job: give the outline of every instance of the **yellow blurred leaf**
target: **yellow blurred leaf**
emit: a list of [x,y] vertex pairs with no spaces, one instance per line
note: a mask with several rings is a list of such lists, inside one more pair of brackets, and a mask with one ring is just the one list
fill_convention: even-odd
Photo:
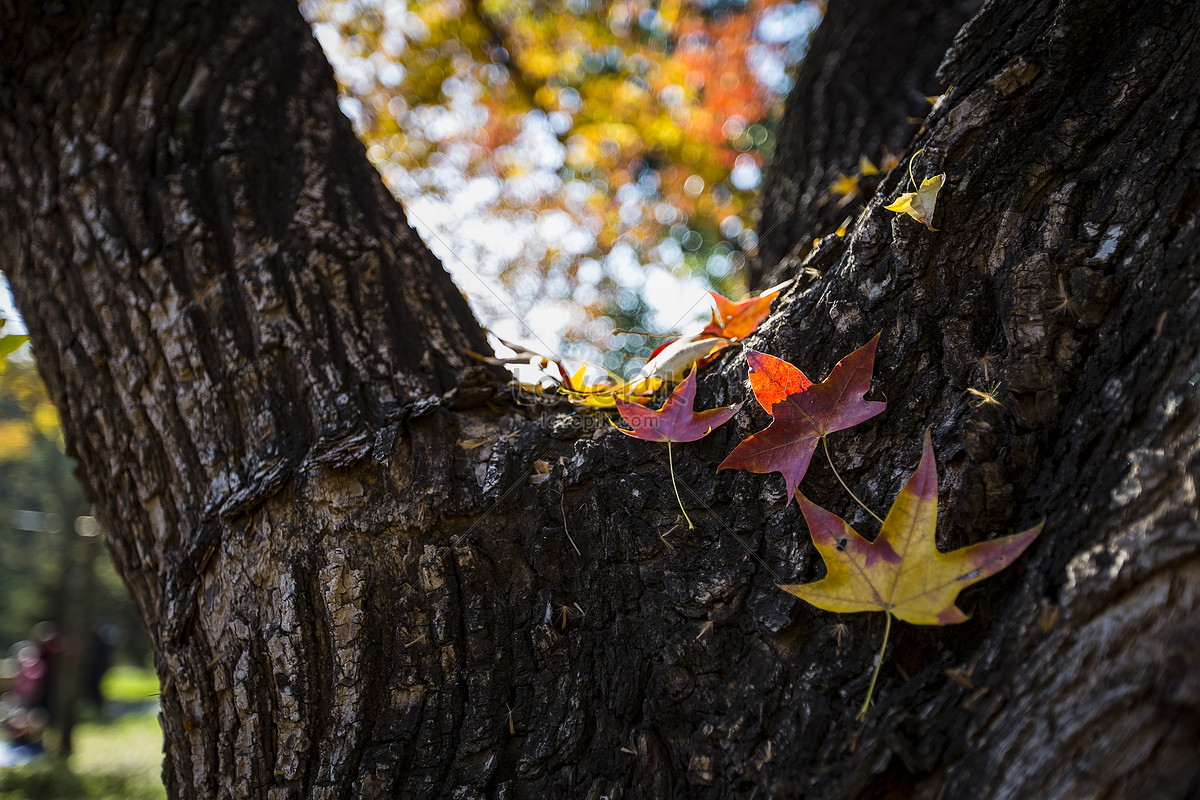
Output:
[[852,196],[858,194],[858,176],[848,176],[843,173],[839,173],[838,177],[830,186],[830,192],[839,196],[844,197]]
[[33,424],[40,434],[47,439],[55,439],[59,436],[60,430],[59,420],[56,409],[48,401],[42,401],[36,405],[32,415]]
[[23,459],[29,455],[33,444],[33,432],[30,426],[22,420],[0,420],[0,462]]

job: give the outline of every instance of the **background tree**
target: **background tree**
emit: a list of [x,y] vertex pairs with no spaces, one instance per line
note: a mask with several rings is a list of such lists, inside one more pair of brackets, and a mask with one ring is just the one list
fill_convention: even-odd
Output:
[[[16,655],[9,646],[38,639],[34,632],[54,636],[52,648],[56,653],[47,698],[60,754],[70,753],[71,733],[85,681],[99,677],[86,672],[101,647],[119,643],[123,660],[146,661],[149,649],[124,587],[103,550],[97,526],[71,472],[73,464],[64,456],[58,418],[32,361],[18,350],[15,357],[0,356],[0,503],[0,534],[4,536],[0,575],[0,651],[5,656]],[[99,645],[102,626],[108,642]],[[26,338],[18,334],[7,334],[16,339]]]
[[519,3],[449,0],[414,5],[358,0],[317,0],[301,5],[333,61],[343,91],[342,100],[384,181],[406,205],[408,216],[456,274],[483,324],[505,336],[545,348],[530,333],[629,375],[660,341],[614,330],[651,330],[656,309],[675,308],[663,325],[676,324],[680,312],[659,287],[690,275],[698,285],[740,296],[745,289],[746,254],[755,252],[753,222],[764,154],[769,153],[788,81],[784,69],[802,55],[821,11],[816,3],[757,0],[750,2],[589,2]]
[[[949,90],[905,149],[926,151],[916,174],[949,173],[934,231],[880,209],[908,179],[894,170],[844,237],[825,237],[753,344],[819,372],[882,329],[875,386],[890,399],[888,412],[838,442],[853,488],[870,503],[891,497],[916,461],[921,430],[931,426],[942,472],[941,545],[954,547],[1046,516],[1046,532],[1018,566],[965,598],[975,618],[958,629],[899,629],[867,724],[854,724],[882,619],[837,618],[799,606],[772,584],[815,578],[818,560],[775,478],[712,471],[738,433],[761,428],[762,414],[747,413],[680,455],[699,530],[682,535],[658,450],[611,432],[577,439],[568,414],[529,418],[460,354],[483,340],[460,296],[403,221],[338,112],[331,76],[305,25],[286,3],[62,7],[58,15],[0,5],[15,42],[0,55],[0,212],[14,289],[88,493],[153,639],[163,687],[167,787],[175,796],[918,796],[1176,796],[1196,789],[1197,477],[1200,364],[1197,207],[1200,10],[1192,2],[991,2],[956,34],[938,69]],[[731,352],[701,386],[701,408],[743,398],[744,368]],[[863,53],[842,63],[865,101],[881,72],[907,68]],[[809,141],[807,158],[775,158],[801,188],[827,140]],[[822,503],[836,497],[832,478],[814,467],[805,492]],[[808,65],[826,63],[840,43],[817,34]],[[773,202],[806,202],[785,184]]]

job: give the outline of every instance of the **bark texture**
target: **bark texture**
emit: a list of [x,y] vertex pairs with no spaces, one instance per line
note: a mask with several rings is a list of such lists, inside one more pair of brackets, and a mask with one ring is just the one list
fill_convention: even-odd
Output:
[[[927,149],[918,174],[949,173],[933,231],[882,209],[908,179],[895,169],[848,235],[801,258],[819,276],[793,288],[753,344],[819,374],[882,329],[875,385],[888,413],[832,441],[839,467],[869,504],[885,508],[917,461],[922,429],[931,426],[941,474],[940,545],[949,549],[1046,519],[1046,532],[1019,564],[962,598],[975,619],[954,629],[896,628],[868,723],[854,723],[884,623],[881,616],[838,617],[801,605],[773,585],[817,578],[820,563],[777,477],[713,471],[735,441],[767,420],[755,409],[675,457],[699,530],[678,528],[663,452],[556,409],[510,405],[482,372],[465,370],[460,348],[483,346],[460,297],[405,224],[337,113],[331,76],[295,9],[282,5],[97,5],[52,16],[0,4],[0,16],[22,45],[0,47],[0,215],[6,265],[87,489],[154,640],[163,686],[167,784],[173,797],[1174,797],[1197,791],[1200,720],[1197,472],[1200,467],[1200,9],[1193,2],[990,2],[957,36],[939,69],[953,90],[905,149]],[[730,354],[702,384],[700,408],[744,398],[744,366]],[[835,172],[859,146],[787,157],[782,143],[775,175],[797,164],[796,186],[815,185],[811,163]],[[804,492],[870,532],[825,468],[814,465]],[[789,188],[780,230],[802,243],[815,199]]]

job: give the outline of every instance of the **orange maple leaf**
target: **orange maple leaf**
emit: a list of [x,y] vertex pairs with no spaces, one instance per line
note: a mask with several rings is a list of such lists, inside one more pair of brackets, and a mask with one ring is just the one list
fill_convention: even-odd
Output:
[[758,296],[739,301],[732,301],[716,292],[710,291],[716,308],[713,312],[711,321],[700,334],[724,338],[734,341],[742,339],[755,332],[759,324],[769,315],[771,304],[791,281],[787,281],[763,292]]

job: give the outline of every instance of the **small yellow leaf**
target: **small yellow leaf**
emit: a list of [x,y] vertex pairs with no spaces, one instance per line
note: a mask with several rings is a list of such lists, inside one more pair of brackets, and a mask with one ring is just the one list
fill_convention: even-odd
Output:
[[544,482],[550,478],[551,465],[547,462],[543,460],[535,460],[533,464],[534,472],[529,478],[529,482],[536,485]]
[[858,176],[848,176],[843,173],[839,173],[837,178],[830,186],[829,191],[834,194],[844,197],[857,195],[858,191]]
[[938,192],[942,187],[946,178],[946,174],[942,173],[932,177],[924,179],[918,191],[904,193],[885,208],[898,213],[903,213],[926,225],[931,231],[936,231],[932,224]]
[[605,381],[594,384],[587,384],[585,376],[587,365],[585,364],[574,375],[568,376],[563,372],[564,377],[560,389],[570,402],[590,408],[607,409],[615,408],[615,402],[617,398],[630,402],[643,404],[649,401],[663,381],[657,378],[640,378],[624,383]]
[[858,163],[859,169],[859,174],[862,176],[869,176],[878,174],[879,170],[865,155],[861,155]]

